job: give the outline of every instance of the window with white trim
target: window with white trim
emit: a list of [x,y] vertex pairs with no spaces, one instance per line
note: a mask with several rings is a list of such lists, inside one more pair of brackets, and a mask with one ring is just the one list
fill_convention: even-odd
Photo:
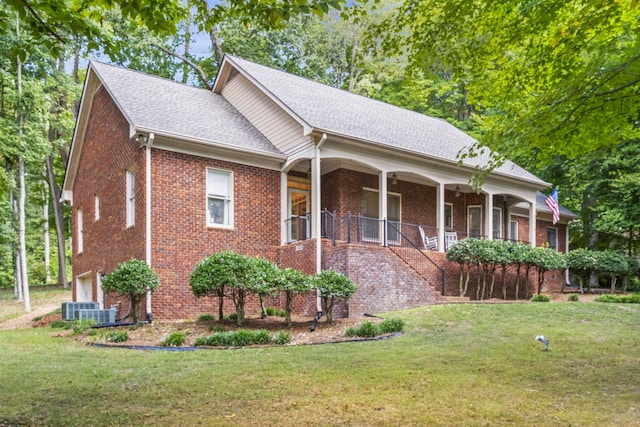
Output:
[[493,239],[502,239],[503,235],[503,231],[502,230],[503,226],[502,213],[502,209],[493,207]]
[[229,228],[233,227],[233,173],[229,171],[207,168],[207,179],[206,183],[207,201],[207,225],[212,226]]
[[478,238],[482,237],[482,206],[468,206],[467,210],[468,216],[468,223],[467,228],[469,238],[470,237]]
[[127,171],[126,176],[126,226],[129,227],[133,226],[135,223],[135,175],[133,171]]
[[510,237],[511,241],[517,242],[518,240],[518,221],[512,220],[510,222]]
[[557,228],[548,227],[547,230],[547,241],[549,245],[550,248],[557,251],[558,249],[558,237]]
[[82,210],[78,209],[77,212],[77,230],[78,234],[77,241],[77,252],[82,254],[83,250],[83,214]]
[[445,203],[444,208],[444,224],[446,229],[453,229],[453,204],[451,203]]

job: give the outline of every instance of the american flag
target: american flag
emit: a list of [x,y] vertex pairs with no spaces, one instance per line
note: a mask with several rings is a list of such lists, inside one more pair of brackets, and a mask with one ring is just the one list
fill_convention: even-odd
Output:
[[552,213],[553,218],[553,222],[554,226],[558,221],[559,223],[560,216],[558,198],[558,192],[555,188],[550,195],[549,195],[545,201],[546,204]]

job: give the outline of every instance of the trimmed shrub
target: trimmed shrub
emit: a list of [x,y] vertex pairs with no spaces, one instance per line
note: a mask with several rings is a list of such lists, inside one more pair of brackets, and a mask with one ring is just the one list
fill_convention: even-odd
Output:
[[288,344],[291,340],[291,335],[288,333],[284,331],[279,331],[274,340],[275,345],[284,345]]
[[161,342],[161,346],[166,347],[178,347],[182,345],[186,342],[186,333],[183,331],[174,331],[163,341]]
[[535,294],[537,295],[533,295],[531,299],[531,302],[548,302],[550,301],[550,297],[548,295],[542,294]]
[[627,303],[640,304],[640,294],[615,295],[608,294],[599,296],[595,300],[596,302],[617,303]]
[[61,320],[56,320],[52,322],[51,321],[50,327],[53,328],[65,329],[67,330],[72,328],[72,322]]
[[215,316],[214,316],[211,314],[203,314],[199,316],[198,315],[197,321],[200,322],[204,322],[215,321]]
[[87,319],[83,320],[74,320],[72,324],[73,334],[75,335],[83,333],[83,332],[91,327],[91,326],[96,324],[96,321],[92,319]]
[[578,294],[570,294],[568,297],[568,301],[572,302],[576,302],[579,301],[579,297]]
[[195,344],[197,346],[209,346],[232,347],[242,347],[255,344],[267,344],[271,342],[270,334],[264,330],[240,330],[236,331],[228,331],[218,332],[205,337],[200,337],[196,339]]
[[370,322],[366,321],[357,327],[348,328],[346,332],[346,336],[353,337],[353,336],[370,338],[379,335],[379,330],[377,326]]
[[116,343],[123,342],[129,340],[129,336],[127,331],[113,331],[106,334],[105,337],[107,341]]
[[378,326],[381,333],[384,334],[393,333],[402,331],[406,323],[402,319],[389,318],[381,322]]

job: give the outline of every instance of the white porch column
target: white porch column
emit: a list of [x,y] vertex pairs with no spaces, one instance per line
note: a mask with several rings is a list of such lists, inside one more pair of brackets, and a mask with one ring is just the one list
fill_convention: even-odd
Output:
[[485,198],[486,198],[485,202],[486,207],[485,224],[485,228],[488,240],[493,240],[493,194],[489,193],[486,193]]
[[385,230],[384,223],[382,220],[386,218],[388,201],[387,200],[387,172],[381,171],[379,174],[379,228],[380,244],[383,245],[385,244]]
[[536,247],[536,222],[537,216],[536,212],[537,208],[536,207],[536,202],[534,198],[530,204],[529,215],[529,241],[531,246]]
[[444,213],[445,211],[445,187],[444,183],[439,183],[437,187],[436,201],[437,211],[437,219],[436,223],[437,229],[437,242],[438,246],[437,250],[441,252],[445,252],[445,243],[444,238],[445,234],[445,217]]
[[287,172],[282,171],[280,176],[281,200],[281,225],[282,223],[281,232],[281,245],[285,245],[288,241],[289,225],[286,220],[287,220],[289,215],[288,196],[288,183]]
[[[311,167],[312,181],[312,203],[311,207],[312,213],[311,217],[312,225],[311,229],[312,235],[316,240],[316,273],[322,272],[322,252],[321,225],[320,221],[321,217],[321,190],[320,186],[321,180],[321,166],[320,149],[328,137],[324,133],[316,146],[314,156]],[[317,313],[322,313],[321,295],[318,289],[316,297]]]

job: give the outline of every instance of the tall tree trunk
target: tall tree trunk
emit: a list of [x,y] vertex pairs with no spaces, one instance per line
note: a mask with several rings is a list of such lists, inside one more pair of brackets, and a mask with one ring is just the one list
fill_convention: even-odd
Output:
[[52,282],[50,271],[50,248],[49,225],[49,193],[45,190],[42,195],[44,200],[43,207],[43,233],[44,255],[45,279],[45,284]]
[[58,262],[57,283],[62,284],[65,289],[69,286],[67,279],[66,266],[66,260],[65,229],[63,208],[63,204],[61,200],[61,191],[55,178],[54,167],[54,161],[53,156],[46,156],[47,179],[51,192],[56,231],[58,256]]
[[[15,260],[14,265],[14,296],[18,302],[23,302],[22,283],[20,272],[21,270],[20,253],[14,242],[11,243],[12,249],[12,258]],[[18,217],[18,209],[17,202],[14,195],[13,187],[14,183],[12,173],[11,175],[11,187],[9,191],[9,195],[11,211],[13,216],[12,223],[15,224],[15,221]]]
[[[19,158],[19,174],[20,188],[19,211],[19,243],[20,265],[20,273],[22,281],[22,287],[25,311],[30,313],[31,309],[28,279],[26,253],[26,223],[25,208],[26,190],[24,164],[24,160],[21,154]],[[22,126],[22,115],[21,113],[20,121]],[[20,136],[22,139],[22,132],[20,128]]]
[[[25,211],[26,189],[24,163],[22,152],[19,156],[19,181],[20,193],[18,206],[19,222],[19,243],[20,265],[20,274],[22,281],[22,287],[25,311],[30,313],[31,309],[29,291],[26,252],[26,224]],[[17,86],[19,109],[19,122],[18,133],[21,149],[25,149],[23,135],[24,115],[22,109],[22,63],[20,57],[16,55],[17,75]],[[16,22],[16,33],[19,38],[19,20],[17,17]]]

